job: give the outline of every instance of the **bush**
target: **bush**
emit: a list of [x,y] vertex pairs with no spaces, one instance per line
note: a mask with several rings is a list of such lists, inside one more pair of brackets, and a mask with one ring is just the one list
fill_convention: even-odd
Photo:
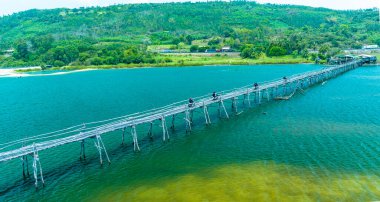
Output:
[[98,57],[95,57],[91,59],[90,62],[91,65],[102,65],[103,64],[103,60],[102,59]]
[[243,47],[241,52],[240,55],[243,58],[248,58],[255,59],[259,58],[262,52],[261,53],[261,49],[254,48],[252,44],[248,44]]
[[298,55],[298,51],[296,50],[295,49],[292,53],[293,58],[296,58]]
[[278,46],[274,46],[270,48],[268,55],[271,56],[281,56],[286,55],[286,50],[282,47]]
[[59,60],[54,61],[54,64],[53,65],[57,67],[61,67],[65,65],[65,63]]
[[174,61],[170,58],[164,58],[164,62],[167,63],[173,62]]
[[114,57],[110,56],[106,58],[104,62],[105,64],[112,65],[116,65],[118,63],[118,59]]
[[303,49],[300,54],[302,54],[300,55],[304,58],[308,58],[309,53],[307,49]]
[[152,64],[156,63],[156,60],[154,58],[148,57],[144,59],[144,63],[147,63]]
[[212,38],[208,43],[208,45],[216,45],[220,43],[221,41],[222,40],[218,37],[214,37],[216,38]]
[[190,48],[190,52],[197,52],[199,47],[198,45],[192,45]]
[[205,52],[208,48],[209,50],[209,46],[203,46],[205,47],[200,47],[198,48],[198,52]]

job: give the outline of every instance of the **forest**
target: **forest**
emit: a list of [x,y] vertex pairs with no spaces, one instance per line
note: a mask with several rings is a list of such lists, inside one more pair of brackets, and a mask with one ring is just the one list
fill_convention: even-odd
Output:
[[[53,66],[57,67],[68,66],[108,65],[131,64],[158,64],[162,65],[173,63],[173,58],[164,56],[163,51],[188,53],[193,52],[201,53],[213,50],[219,50],[223,47],[230,47],[229,51],[240,52],[240,58],[258,59],[264,57],[292,56],[313,60],[318,57],[324,59],[336,54],[345,49],[359,49],[365,44],[380,44],[380,28],[378,11],[376,8],[363,10],[334,10],[301,6],[264,4],[260,4],[253,2],[232,2],[165,3],[157,4],[137,4],[115,5],[107,7],[95,7],[72,9],[30,10],[6,16],[0,17],[0,52],[0,66]],[[7,54],[7,50],[12,50],[13,54]]]

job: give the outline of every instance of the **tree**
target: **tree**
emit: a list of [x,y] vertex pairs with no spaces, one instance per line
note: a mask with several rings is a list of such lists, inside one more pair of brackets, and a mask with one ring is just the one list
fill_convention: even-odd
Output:
[[308,58],[309,54],[309,51],[307,49],[303,49],[300,54],[303,58]]
[[[175,48],[181,42],[187,45],[192,45],[196,39],[203,39],[205,43],[214,48],[229,46],[235,50],[241,50],[244,57],[258,57],[257,53],[276,54],[283,54],[281,49],[285,49],[287,54],[297,51],[300,55],[302,50],[309,49],[318,50],[322,44],[330,44],[330,49],[337,48],[341,49],[352,47],[356,48],[364,44],[380,44],[380,25],[378,21],[378,9],[339,11],[297,6],[260,5],[253,2],[246,2],[242,4],[230,4],[223,2],[215,2],[211,4],[203,3],[192,4],[184,3],[123,5],[85,9],[70,10],[66,9],[44,10],[32,10],[7,16],[0,17],[0,50],[8,50],[11,46],[15,51],[12,57],[0,61],[0,65],[37,65],[42,62],[53,65],[56,60],[63,62],[67,65],[75,63],[85,65],[89,64],[92,58],[98,57],[105,63],[136,62],[153,62],[144,49],[149,45],[164,45]],[[124,55],[124,51],[133,46],[137,49],[136,53]],[[255,44],[252,49],[241,48],[246,44]],[[321,54],[329,55],[331,51],[322,49]],[[208,48],[202,46],[198,51],[203,52]],[[265,46],[264,50],[259,50],[258,44]],[[274,46],[282,47],[278,51]]]
[[255,46],[251,44],[246,44],[246,45],[242,47],[242,52],[241,50],[240,56],[243,58],[250,58],[255,59],[259,58],[263,51],[263,47],[261,46]]
[[197,45],[192,45],[190,48],[190,52],[197,52],[199,48],[199,46]]
[[91,65],[102,65],[103,64],[103,60],[102,59],[98,57],[95,57],[91,59],[90,62]]
[[202,46],[198,48],[198,52],[204,52],[211,47],[207,46]]
[[57,67],[61,67],[65,65],[65,63],[63,61],[57,60],[55,61],[54,61],[53,65]]
[[67,61],[64,62],[69,63],[75,60],[79,57],[79,52],[76,46],[74,45],[68,45],[70,46],[66,46],[64,49],[65,54],[67,58]]
[[184,49],[185,45],[183,42],[181,42],[177,45],[177,49]]
[[52,45],[54,41],[54,39],[51,35],[48,35],[44,36],[38,36],[34,37],[31,39],[31,43],[33,48],[36,52],[37,54],[41,54],[45,53],[50,49],[52,48]]
[[269,50],[268,55],[271,56],[281,56],[286,55],[286,49],[282,48],[284,47],[276,46],[272,46]]
[[212,38],[208,43],[208,45],[212,46],[213,45],[218,45],[221,41],[222,40],[218,37],[214,37],[216,38]]
[[28,58],[29,54],[28,45],[26,41],[22,40],[21,40],[16,43],[14,58],[15,57],[16,59],[20,59],[26,61]]
[[118,59],[114,57],[110,56],[106,58],[105,57],[104,63],[110,65],[114,65],[118,64]]
[[84,62],[85,61],[91,57],[89,53],[85,52],[83,53],[79,53],[79,61]]
[[194,40],[192,36],[191,35],[187,35],[186,37],[186,41],[188,45],[191,45],[193,40]]
[[253,55],[252,56],[253,52],[253,48],[246,47],[245,49],[244,47],[240,54],[241,57],[244,58],[251,58]]
[[330,49],[330,45],[326,43],[324,45],[323,43],[319,49],[319,54],[326,55],[327,53]]

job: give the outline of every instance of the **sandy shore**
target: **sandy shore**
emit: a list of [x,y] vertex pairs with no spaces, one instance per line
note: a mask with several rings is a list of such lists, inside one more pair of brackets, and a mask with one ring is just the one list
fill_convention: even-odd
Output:
[[0,69],[0,77],[18,77],[25,76],[25,74],[23,74],[15,72],[15,69]]
[[34,74],[22,73],[18,73],[17,70],[24,69],[34,69],[37,71],[41,70],[41,67],[34,67],[30,68],[13,68],[1,69],[0,67],[0,77],[21,77],[40,76],[50,76],[67,74],[79,72],[90,71],[95,70],[97,69],[85,69],[69,71],[61,72],[57,72],[41,74],[36,73]]
[[29,75],[22,73],[15,72],[18,70],[25,69],[27,69],[40,70],[41,70],[41,67],[31,67],[29,68],[0,68],[0,77],[24,77]]

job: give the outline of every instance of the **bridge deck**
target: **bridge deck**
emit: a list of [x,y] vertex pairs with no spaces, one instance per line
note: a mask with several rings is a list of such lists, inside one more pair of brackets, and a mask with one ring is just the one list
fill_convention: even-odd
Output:
[[[219,93],[218,99],[214,99],[209,95],[194,98],[194,103],[192,107],[189,107],[187,101],[182,101],[160,108],[103,121],[86,124],[86,126],[95,125],[92,127],[81,127],[81,125],[75,126],[55,132],[14,141],[0,145],[4,147],[0,149],[5,151],[0,153],[0,162],[9,160],[51,148],[74,142],[78,142],[88,138],[92,138],[109,132],[129,127],[152,122],[156,120],[160,120],[170,116],[179,114],[216,103],[220,103],[226,100],[253,93],[260,93],[267,90],[281,87],[293,83],[302,82],[308,79],[319,77],[324,77],[327,79],[334,76],[338,73],[342,73],[355,67],[359,64],[357,60],[347,64],[325,68],[317,71],[313,71],[291,76],[286,79],[280,79],[263,83],[262,82],[257,90],[251,85]],[[28,141],[29,144],[20,148],[15,148]],[[50,139],[48,140],[42,141],[45,139]]]

